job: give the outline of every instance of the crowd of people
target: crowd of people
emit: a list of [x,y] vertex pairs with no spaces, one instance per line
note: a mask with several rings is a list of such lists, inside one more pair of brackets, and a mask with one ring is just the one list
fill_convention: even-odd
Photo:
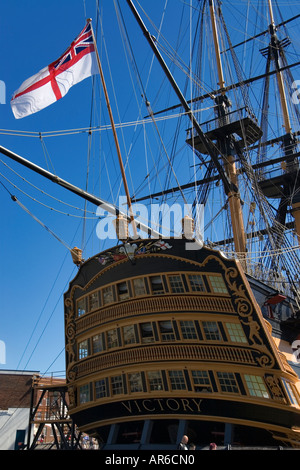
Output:
[[[178,449],[181,450],[196,450],[196,445],[193,443],[189,443],[189,439],[187,435],[183,435],[181,441],[178,446]],[[209,450],[217,450],[217,446],[216,443],[210,443],[209,446]]]

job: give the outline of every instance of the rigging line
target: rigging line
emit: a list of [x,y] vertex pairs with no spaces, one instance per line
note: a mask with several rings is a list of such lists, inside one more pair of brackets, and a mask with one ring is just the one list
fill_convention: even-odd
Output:
[[[2,186],[7,190],[7,191],[10,195],[12,200],[15,202],[27,213],[43,227],[47,231],[52,235],[61,243],[71,252],[74,251],[61,239],[48,227],[41,221],[32,213],[30,212],[28,208],[27,208],[18,200],[16,196],[11,193],[5,186],[1,181]],[[4,176],[2,175],[1,175],[2,177]]]
[[[42,309],[36,322],[32,332],[28,340],[25,348],[17,366],[17,371],[25,354],[27,350],[35,332],[37,328],[42,316],[48,302],[53,291],[61,271],[66,259],[69,254],[70,253],[66,253],[61,265],[60,269],[59,269],[56,277],[52,286],[44,303],[44,305]],[[29,361],[32,356],[32,353],[26,364],[27,367]],[[73,273],[73,271],[71,275],[72,277]]]
[[50,157],[49,153],[47,149],[43,138],[42,133],[39,133],[40,140],[45,159],[45,162],[47,166],[48,172],[49,170],[48,161],[48,159],[50,163],[52,168],[52,171],[55,175],[56,173],[53,164]]
[[[22,190],[1,173],[0,172],[0,176],[4,179],[12,186],[30,199],[46,208],[51,210],[52,211],[68,216],[76,218],[83,218],[83,216],[79,216],[61,211],[45,204],[31,196],[29,194]],[[98,217],[96,213],[90,211],[91,213],[95,215],[95,217],[90,217],[90,219],[97,219]],[[78,210],[84,210],[80,208],[78,208],[74,207],[76,206],[70,206]],[[58,201],[63,203],[63,202],[58,200]]]
[[[69,135],[80,134],[93,132],[97,132],[110,131],[112,126],[109,124],[100,126],[79,128],[59,130],[45,131],[41,134],[44,138],[53,137],[57,137]],[[153,120],[145,118],[134,121],[120,122],[115,124],[115,128],[122,128],[134,126],[139,125],[151,124]],[[184,110],[178,114],[166,115],[156,118],[157,121],[162,121],[172,119],[176,119],[187,114]],[[23,133],[24,131],[19,131],[17,134],[14,130],[4,129],[0,129],[0,135],[9,135],[13,136],[26,137]],[[209,106],[200,109],[194,110],[194,113],[200,113],[214,108],[214,104],[213,106]],[[40,133],[36,132],[34,135],[30,135],[29,137],[40,138]]]

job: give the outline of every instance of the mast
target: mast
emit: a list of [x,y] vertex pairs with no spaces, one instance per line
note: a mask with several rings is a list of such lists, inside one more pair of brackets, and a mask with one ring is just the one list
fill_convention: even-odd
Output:
[[[221,150],[226,171],[230,181],[231,181],[236,189],[229,192],[228,196],[235,249],[243,259],[246,251],[246,239],[241,204],[240,195],[238,189],[238,182],[234,155],[231,154],[231,136],[225,138],[223,142],[220,142]],[[219,43],[214,4],[214,0],[209,0],[210,13],[213,35],[214,44],[218,75],[218,84],[221,91],[221,96],[216,97],[217,112],[219,117],[223,124],[228,121],[228,110],[231,104],[226,96],[225,91],[222,90],[225,86]]]
[[93,29],[92,26],[91,19],[88,19],[91,29],[97,60],[100,75],[104,93],[107,107],[112,128],[114,139],[118,157],[124,187],[126,196],[129,213],[132,226],[134,234],[134,238],[138,238],[136,226],[132,209],[132,204],[129,192],[127,181],[120,148],[113,116],[111,108],[105,80],[103,71],[98,51]]
[[[270,17],[270,24],[269,28],[271,37],[270,50],[275,63],[276,76],[279,93],[284,125],[286,134],[283,138],[283,145],[286,161],[283,169],[288,178],[286,185],[288,194],[284,194],[286,198],[288,196],[294,191],[294,187],[297,182],[297,174],[299,170],[298,160],[296,157],[296,139],[292,132],[292,128],[290,119],[282,70],[281,69],[281,56],[283,53],[283,49],[277,36],[272,4],[272,0],[268,0],[268,4]],[[292,199],[290,203],[292,208],[291,212],[295,220],[295,226],[298,238],[298,242],[300,245],[300,199],[292,197]]]

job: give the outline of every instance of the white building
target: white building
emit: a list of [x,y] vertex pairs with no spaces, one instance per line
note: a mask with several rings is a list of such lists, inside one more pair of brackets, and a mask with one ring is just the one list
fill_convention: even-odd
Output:
[[30,409],[32,385],[33,376],[39,375],[39,372],[27,371],[22,371],[0,370],[0,450],[17,450],[23,444],[27,444],[27,436],[28,430]]

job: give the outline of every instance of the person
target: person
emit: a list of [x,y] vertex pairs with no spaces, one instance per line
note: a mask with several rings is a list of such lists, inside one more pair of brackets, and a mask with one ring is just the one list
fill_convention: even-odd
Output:
[[210,443],[209,448],[209,450],[217,450],[217,445],[214,443]]
[[181,450],[188,450],[188,445],[187,447],[188,441],[188,436],[184,435],[183,434],[181,441],[178,446],[178,449]]
[[196,445],[194,443],[190,443],[189,448],[189,450],[196,450]]

